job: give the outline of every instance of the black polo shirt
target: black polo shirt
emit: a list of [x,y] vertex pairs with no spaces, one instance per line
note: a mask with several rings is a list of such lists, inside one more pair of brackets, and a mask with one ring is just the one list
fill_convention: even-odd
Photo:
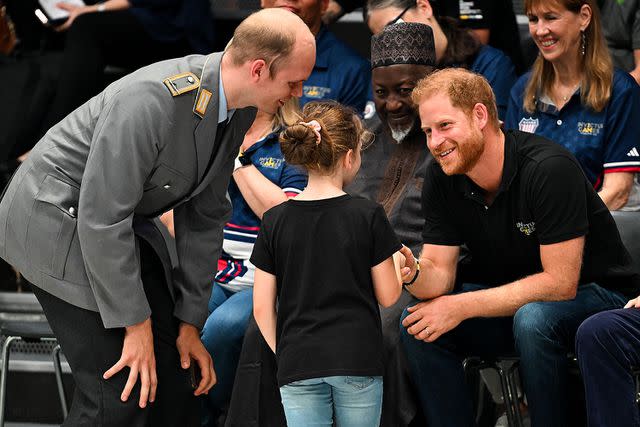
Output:
[[446,176],[436,161],[429,165],[425,178],[422,199],[425,222],[423,233],[423,243],[454,246],[466,244],[471,254],[471,260],[458,274],[463,281],[494,286],[505,284],[542,271],[539,250],[541,245],[557,243],[581,236],[586,236],[580,284],[594,282],[604,287],[620,291],[631,298],[637,296],[640,286],[640,276],[633,270],[631,257],[622,243],[614,221],[607,208],[586,179],[577,161],[570,152],[558,144],[539,136],[517,131],[506,131],[505,136],[505,155],[502,181],[492,205],[486,205],[482,190],[465,175]]

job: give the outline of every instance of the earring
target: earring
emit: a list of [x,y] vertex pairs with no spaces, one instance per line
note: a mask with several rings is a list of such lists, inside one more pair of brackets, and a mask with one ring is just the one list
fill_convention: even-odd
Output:
[[581,43],[580,52],[582,56],[585,56],[586,52],[586,36],[584,31],[581,31]]

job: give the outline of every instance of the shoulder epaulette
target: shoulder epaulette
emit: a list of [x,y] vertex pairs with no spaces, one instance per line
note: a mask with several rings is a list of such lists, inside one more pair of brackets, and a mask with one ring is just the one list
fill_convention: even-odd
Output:
[[196,75],[190,72],[185,72],[167,78],[162,81],[171,93],[173,97],[175,97],[184,93],[189,92],[196,89],[200,86],[200,81]]

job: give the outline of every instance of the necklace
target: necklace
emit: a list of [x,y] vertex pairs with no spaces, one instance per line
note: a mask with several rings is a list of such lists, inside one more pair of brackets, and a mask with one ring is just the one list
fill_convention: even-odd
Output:
[[580,83],[579,83],[575,85],[568,91],[566,95],[560,95],[561,99],[562,99],[563,103],[565,103],[569,100],[579,87],[580,85]]

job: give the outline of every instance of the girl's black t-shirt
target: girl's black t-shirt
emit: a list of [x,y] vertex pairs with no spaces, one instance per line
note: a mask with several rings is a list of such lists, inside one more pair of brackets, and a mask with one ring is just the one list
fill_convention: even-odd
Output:
[[277,378],[280,386],[299,380],[330,376],[378,376],[383,374],[383,349],[380,316],[371,276],[371,268],[394,254],[401,246],[390,225],[381,206],[364,198],[343,195],[335,198],[310,201],[290,200],[267,211],[250,260],[257,268],[275,275],[277,279],[278,303],[276,336]]

